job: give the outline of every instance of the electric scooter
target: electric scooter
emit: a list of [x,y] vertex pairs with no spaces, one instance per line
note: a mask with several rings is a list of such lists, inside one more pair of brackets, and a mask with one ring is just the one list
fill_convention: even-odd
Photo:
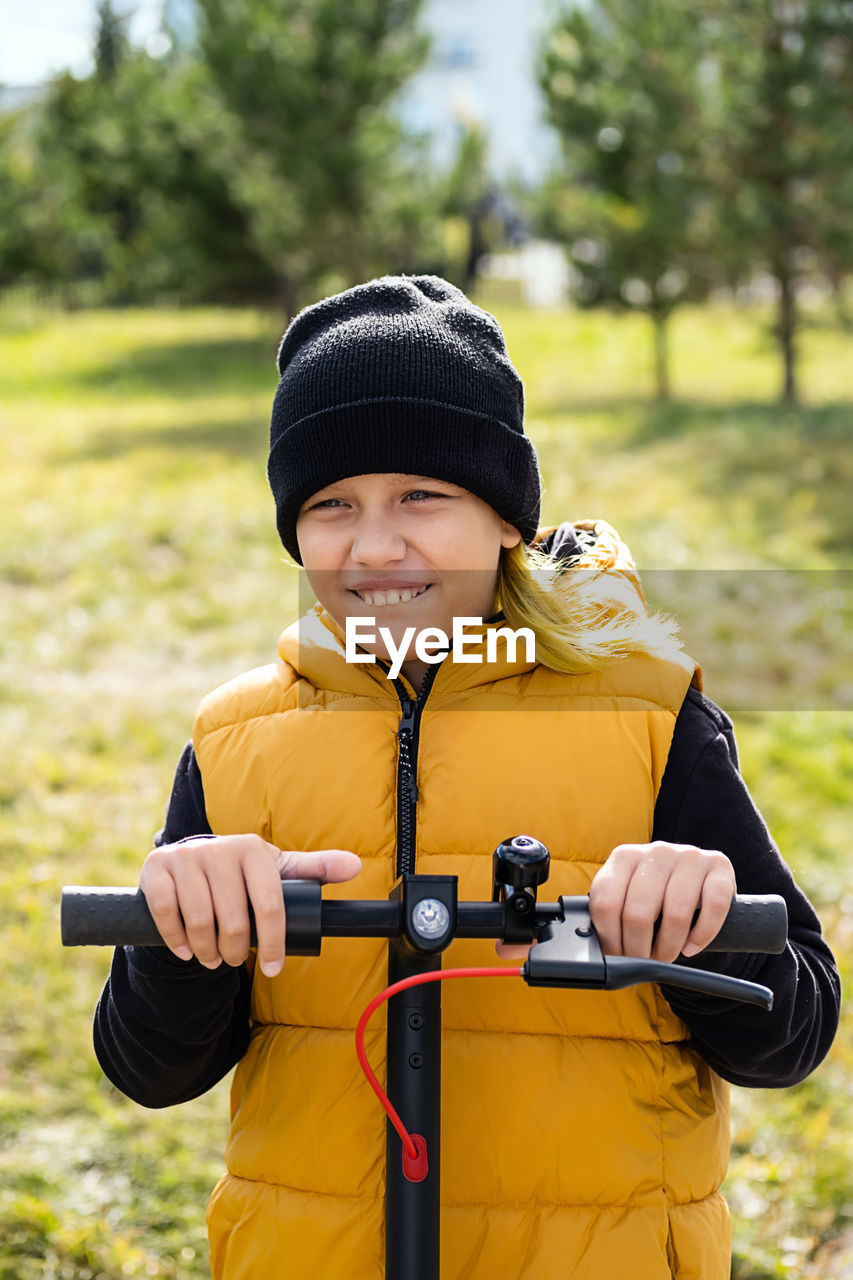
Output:
[[[537,892],[549,875],[550,857],[544,844],[521,834],[500,844],[493,854],[493,885],[491,902],[458,902],[456,876],[402,874],[385,900],[323,900],[318,881],[282,881],[286,915],[286,953],[305,956],[319,956],[323,937],[388,938],[388,985],[364,1009],[356,1034],[356,1051],[370,1083],[389,1115],[386,1130],[386,1273],[388,1280],[439,1280],[441,1029],[440,980],[470,977],[522,978],[528,985],[609,991],[652,981],[771,1009],[774,995],[767,987],[687,966],[622,956],[602,955],[585,896],[562,896],[554,903],[538,903]],[[62,893],[61,931],[63,945],[164,945],[140,889],[67,886]],[[735,896],[723,928],[705,951],[781,953],[787,942],[787,908],[781,896]],[[523,966],[442,970],[441,954],[454,938],[499,939],[508,944],[534,944]],[[371,1013],[385,1000],[389,1001],[387,1025],[387,1096],[368,1064],[364,1049],[364,1031]]]

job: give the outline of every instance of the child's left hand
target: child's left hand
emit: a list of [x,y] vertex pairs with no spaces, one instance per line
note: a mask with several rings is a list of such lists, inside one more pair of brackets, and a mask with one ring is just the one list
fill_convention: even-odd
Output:
[[[693,956],[707,946],[721,929],[737,887],[733,865],[722,852],[658,841],[648,844],[626,844],[615,847],[590,886],[590,914],[603,953],[673,962],[680,955]],[[501,959],[524,960],[530,948],[497,943],[496,950]],[[699,913],[695,926],[690,926],[697,909]],[[660,916],[660,924],[656,937],[653,930]]]
[[[720,851],[658,841],[648,844],[627,844],[616,846],[590,886],[590,915],[604,954],[632,956],[673,963],[680,954],[693,956],[707,946],[721,929],[736,891],[735,872],[729,859]],[[695,924],[690,927],[696,910],[700,912]],[[653,930],[660,916],[660,924],[656,937]]]

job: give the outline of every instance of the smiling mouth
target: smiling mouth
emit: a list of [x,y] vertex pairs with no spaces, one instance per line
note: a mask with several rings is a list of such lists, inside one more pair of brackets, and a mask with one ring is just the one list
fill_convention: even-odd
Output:
[[372,607],[382,607],[388,605],[394,605],[408,602],[421,596],[429,590],[432,584],[426,584],[420,587],[382,590],[358,590],[352,589],[352,593],[358,596],[363,602]]

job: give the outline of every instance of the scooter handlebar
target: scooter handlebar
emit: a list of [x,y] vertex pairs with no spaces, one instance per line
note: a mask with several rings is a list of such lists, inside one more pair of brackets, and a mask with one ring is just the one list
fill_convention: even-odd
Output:
[[[319,882],[290,880],[282,882],[287,919],[286,949],[290,954],[317,955],[323,936],[393,937],[401,934],[401,913],[397,903],[385,901],[323,901]],[[61,937],[64,946],[102,945],[107,946],[132,945],[165,946],[139,888],[67,886],[62,890]],[[720,932],[705,950],[709,951],[781,953],[787,942],[787,911],[784,899],[776,895],[736,895]],[[458,907],[457,937],[474,936],[497,938],[503,935],[503,909],[500,903],[461,903]],[[544,924],[561,914],[559,904],[536,904],[537,923]]]

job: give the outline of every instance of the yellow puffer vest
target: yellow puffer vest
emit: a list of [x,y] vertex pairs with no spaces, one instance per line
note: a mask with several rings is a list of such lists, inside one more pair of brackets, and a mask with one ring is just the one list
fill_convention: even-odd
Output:
[[[442,1280],[613,1280],[728,1280],[730,1255],[728,1213],[719,1192],[728,1156],[728,1089],[689,1044],[689,1033],[653,984],[617,993],[571,992],[469,979],[443,990]],[[499,654],[496,664],[441,664],[423,710],[418,757],[417,871],[458,875],[461,899],[489,898],[492,849],[506,836],[528,831],[551,850],[551,874],[542,899],[583,892],[617,843],[647,842],[676,717],[695,665],[635,655],[587,676],[568,676]],[[357,1067],[352,1036],[362,1008],[386,983],[385,945],[381,941],[325,940],[321,958],[291,958],[274,981],[253,971],[251,1044],[234,1077],[227,1174],[213,1192],[208,1212],[214,1280],[380,1280],[384,1273],[384,1115]],[[350,848],[364,860],[358,880],[324,890],[326,896],[384,898],[395,877],[398,696],[380,666],[346,664],[338,624],[317,608],[281,637],[281,663],[251,672],[210,695],[200,709],[194,737],[213,832],[256,832],[283,849]],[[497,964],[492,942],[457,941],[444,956],[445,966]],[[614,565],[630,569],[614,531],[598,521],[597,563],[605,545]],[[376,1014],[367,1049],[381,1079],[384,1065],[384,1019]]]

